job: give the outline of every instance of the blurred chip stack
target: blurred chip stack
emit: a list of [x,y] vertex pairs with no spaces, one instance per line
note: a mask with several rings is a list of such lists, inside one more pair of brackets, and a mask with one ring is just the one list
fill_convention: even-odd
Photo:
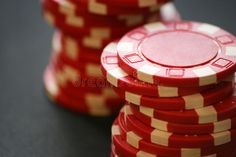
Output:
[[101,59],[102,67],[102,72],[109,82],[113,87],[114,91],[126,100],[125,105],[112,127],[112,151],[111,156],[116,157],[155,157],[159,156],[172,157],[236,157],[235,147],[236,141],[236,92],[234,87],[236,80],[234,74],[236,70],[236,38],[231,34],[216,26],[204,23],[183,21],[168,23],[158,22],[145,25],[131,31],[125,35],[118,41],[110,43],[103,51]]
[[[47,92],[51,99],[64,107],[74,111],[96,116],[106,116],[118,111],[122,104],[122,100],[117,96],[106,82],[102,75],[100,67],[100,57],[103,47],[115,39],[119,38],[130,30],[138,26],[151,22],[160,20],[160,8],[163,4],[167,4],[170,0],[126,0],[118,0],[114,1],[108,0],[42,0],[43,15],[48,23],[55,27],[56,31],[53,38],[52,47],[52,53],[50,63],[45,72],[44,81]],[[170,2],[165,10],[168,10],[163,17],[168,22],[169,17],[178,19],[178,15],[173,6]]]

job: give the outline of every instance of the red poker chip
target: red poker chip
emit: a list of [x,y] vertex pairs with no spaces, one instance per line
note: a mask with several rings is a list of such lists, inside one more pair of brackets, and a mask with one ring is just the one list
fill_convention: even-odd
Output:
[[87,76],[93,78],[103,78],[100,65],[92,62],[82,62],[78,63],[72,62],[69,60],[65,58],[59,54],[53,53],[51,59],[52,57],[51,61],[57,69],[61,69],[62,70],[66,72],[64,73],[73,73],[69,75],[73,75],[76,80],[76,76],[78,77],[81,75],[87,77]]
[[81,97],[85,95],[82,93],[95,93],[97,94],[106,93],[106,95],[109,95],[117,98],[118,97],[111,88],[110,84],[107,83],[106,79],[102,77],[101,73],[99,72],[100,68],[100,66],[95,64],[89,63],[91,64],[81,64],[77,65],[78,68],[75,67],[65,63],[59,58],[55,55],[56,56],[52,56],[51,64],[53,64],[54,70],[54,76],[56,81],[62,92],[66,93],[73,97]]
[[63,89],[60,89],[66,93],[70,93],[72,95],[70,96],[79,97],[84,97],[83,93],[88,93],[86,92],[101,94],[101,93],[105,93],[107,95],[118,98],[118,97],[115,93],[111,88],[110,84],[107,83],[105,78],[103,78],[103,77],[100,70],[100,65],[95,64],[91,63],[83,63],[77,64],[77,67],[69,64],[63,61],[62,60],[57,54],[52,55],[51,63],[54,70],[54,77],[59,87]]
[[[81,6],[77,7],[71,2],[67,0],[68,1],[61,1],[61,2],[57,0],[43,0],[42,3],[45,4],[53,10],[57,10],[63,13],[67,12],[78,16],[82,16],[85,17],[90,20],[95,20],[95,21],[99,19],[99,21],[110,21],[117,20],[121,22],[121,24],[123,19],[120,18],[120,15],[114,16],[107,15],[105,16],[101,16],[88,13],[80,12],[76,12],[75,9],[80,10]],[[129,15],[123,15],[121,16],[129,17]],[[140,12],[139,14],[141,15]],[[136,14],[131,14],[134,15]],[[74,9],[73,8],[74,6]]]
[[[98,16],[95,20],[88,20],[87,25],[83,22],[81,20],[83,19],[75,19],[76,13],[73,12],[73,8],[69,9],[67,7],[67,11],[63,11],[65,12],[69,12],[70,16],[66,15],[66,16],[58,11],[66,8],[62,8],[61,4],[56,1],[52,0],[44,0],[42,4],[44,8],[45,11],[43,13],[46,20],[52,25],[58,28],[64,32],[70,35],[70,36],[77,37],[81,36],[81,34],[88,35],[86,36],[95,34],[101,38],[108,37],[118,37],[121,35],[119,34],[124,34],[128,31],[140,25],[144,24],[148,22],[152,22],[156,21],[160,19],[157,13],[155,16],[155,14],[143,15],[142,14],[132,15],[128,16],[130,17],[120,16],[121,19],[125,19],[128,24],[129,25],[131,24],[131,26],[128,26],[123,25],[119,26],[115,25],[116,23],[120,23],[119,21],[115,21],[113,22],[109,21],[109,23],[114,23],[114,25],[110,25],[104,24],[103,25]],[[89,18],[84,17],[84,19],[88,19]],[[115,19],[114,17],[113,20]]]
[[152,1],[148,0],[150,1],[144,0],[112,0],[114,1],[106,0],[98,0],[96,1],[102,3],[115,7],[113,6],[118,6],[126,8],[142,8],[149,7],[157,5],[161,6],[162,5],[172,0],[156,0]]
[[[155,134],[155,132],[151,133],[148,135],[147,131],[143,129],[145,129],[150,130],[146,127],[142,128],[143,130],[142,132],[127,128],[130,127],[127,123],[124,118],[125,114],[121,112],[119,115],[118,120],[119,126],[121,130],[121,134],[123,134],[123,138],[125,138],[127,143],[132,146],[136,148],[150,153],[157,154],[158,151],[158,155],[169,156],[207,156],[210,154],[218,154],[218,153],[223,151],[228,148],[232,149],[232,147],[235,141],[230,142],[230,143],[219,146],[213,147],[208,147],[196,148],[198,147],[192,148],[178,148],[161,146],[161,145],[152,143],[152,139],[154,138],[152,134],[156,135]],[[144,134],[145,131],[147,134]]]
[[188,124],[202,124],[211,123],[224,120],[230,118],[235,117],[236,115],[236,110],[235,97],[231,97],[233,98],[227,98],[223,100],[223,101],[219,103],[214,105],[192,110],[178,111],[165,111],[157,110],[147,107],[139,107],[135,105],[130,105],[133,109],[138,111],[147,116],[166,121],[175,123]]
[[188,135],[174,134],[172,133],[159,130],[157,130],[150,135],[151,137],[149,142],[155,144],[168,147],[181,148],[204,148],[208,147],[209,148],[213,147],[214,148],[217,146],[222,146],[225,144],[236,141],[236,129],[232,129],[230,130],[229,130],[217,133],[200,135]]
[[157,85],[155,85],[143,82],[136,79],[125,72],[118,64],[117,52],[116,50],[117,42],[113,42],[109,44],[104,48],[101,58],[102,70],[104,75],[107,79],[108,82],[114,86],[125,90],[131,92],[142,95],[150,96],[163,97],[173,97],[189,95],[200,92],[207,89],[211,88],[214,86],[193,87],[192,88],[188,87],[172,87]]
[[138,150],[131,146],[127,144],[124,138],[122,138],[120,128],[118,124],[118,120],[116,119],[112,126],[112,137],[113,145],[115,146],[117,155],[120,157],[133,157],[148,155],[145,152],[141,151]]
[[145,8],[136,8],[128,9],[123,7],[115,6],[111,6],[104,3],[99,2],[96,0],[70,0],[71,4],[70,2],[69,6],[67,7],[72,6],[76,8],[81,8],[74,10],[78,13],[88,13],[100,15],[127,15],[137,13],[146,13],[155,12],[159,10],[159,5],[153,5],[149,7]]
[[[235,117],[212,123],[202,124],[182,124],[169,122],[153,118],[145,115],[137,111],[133,110],[130,109],[130,106],[126,106],[126,108],[125,108],[127,112],[126,117],[128,123],[129,121],[129,125],[134,126],[132,127],[139,126],[139,127],[136,128],[143,128],[139,125],[140,121],[141,123],[151,127],[151,128],[173,133],[180,134],[189,134],[193,135],[198,134],[198,135],[203,134],[207,134],[216,133],[236,128],[236,117]],[[133,125],[136,124],[138,125]]]
[[81,44],[79,40],[70,37],[66,35],[61,32],[58,31],[55,33],[54,34],[52,42],[52,48],[54,52],[60,53],[61,57],[65,59],[70,60],[70,63],[71,61],[73,65],[78,63],[79,62],[87,62],[100,63],[100,57],[101,51],[99,50],[86,48],[83,46]]
[[119,30],[108,26],[100,27],[89,27],[79,28],[75,26],[71,25],[69,25],[59,18],[55,17],[54,15],[49,12],[44,12],[44,16],[47,22],[58,29],[65,34],[73,38],[77,38],[77,42],[79,42],[83,47],[97,49],[101,49],[105,47],[106,45],[112,41],[111,37],[112,38],[120,37],[120,35],[125,33],[131,29],[125,28],[121,30]]
[[113,144],[115,145],[117,154],[119,155],[128,156],[133,156],[135,157],[140,155],[161,156],[181,157],[188,156],[195,157],[199,157],[204,154],[209,155],[214,152],[214,154],[222,152],[225,152],[225,150],[229,150],[233,149],[233,143],[227,144],[223,146],[212,147],[206,148],[192,148],[194,149],[188,148],[179,148],[167,147],[154,144],[150,143],[147,142],[140,137],[136,136],[137,138],[136,140],[134,135],[133,137],[135,138],[129,138],[133,135],[132,131],[128,131],[125,127],[124,121],[122,122],[118,120],[116,120],[113,125],[112,128],[112,134]]
[[82,74],[79,75],[75,80],[71,80],[69,76],[68,78],[67,75],[63,69],[55,69],[54,74],[56,83],[60,89],[61,92],[71,96],[71,97],[78,98],[82,98],[87,96],[88,95],[96,95],[97,93],[98,97],[100,93],[101,97],[103,94],[104,96],[106,95],[110,97],[113,97],[118,99],[118,97],[110,87],[110,86],[106,81],[104,78],[98,78],[89,76],[85,76]]
[[[60,67],[66,65],[71,66],[80,71],[81,73],[89,75],[93,75],[92,72],[92,70],[98,69],[99,70],[94,73],[94,76],[101,77],[103,77],[101,70],[100,71],[99,69],[100,67],[99,63],[94,62],[89,60],[83,60],[79,62],[80,61],[75,61],[71,59],[66,56],[65,56],[64,52],[59,52],[53,51],[51,55],[51,59],[55,64],[56,65]],[[89,72],[90,70],[91,72]],[[90,73],[92,74],[89,74]]]
[[[88,95],[101,95],[105,93],[109,94],[108,93],[109,91],[110,95],[111,96],[115,97],[115,95],[118,100],[118,97],[114,94],[113,93],[110,88],[100,87],[89,87],[89,84],[87,88],[87,86],[82,87],[75,85],[75,87],[69,86],[71,85],[68,83],[69,85],[66,85],[66,87],[60,86],[60,90],[64,93],[66,93],[66,94],[71,96],[73,98],[80,98],[84,97]],[[92,84],[91,86],[93,86]]]
[[113,88],[115,91],[117,93],[122,97],[128,102],[138,106],[141,106],[153,108],[160,110],[173,110],[178,111],[183,110],[196,109],[201,108],[205,106],[209,106],[218,102],[226,98],[233,92],[233,88],[232,81],[224,81],[226,82],[222,82],[217,86],[216,87],[202,92],[180,97],[172,98],[167,98],[151,97],[140,95],[122,90],[114,87]]
[[128,73],[145,82],[161,85],[176,86],[202,86],[214,84],[233,74],[236,69],[236,38],[232,35],[216,26],[204,23],[188,22],[182,21],[184,22],[163,23],[159,22],[145,25],[141,27],[131,31],[121,38],[118,44],[117,48],[119,59],[119,66]]
[[[132,28],[122,27],[116,27],[102,26],[98,27],[94,26],[84,27],[78,27],[76,23],[69,23],[61,17],[58,15],[52,12],[52,10],[48,9],[48,10],[43,12],[43,15],[45,19],[48,23],[54,27],[55,27],[66,34],[71,36],[72,37],[77,38],[81,38],[81,36],[90,36],[95,34],[95,36],[100,38],[104,38],[104,36],[111,38],[120,37],[120,34],[124,34]],[[47,4],[42,4],[46,7]],[[107,45],[109,43],[108,41]]]
[[[61,6],[64,5],[57,2],[58,1],[50,0],[44,0],[43,3],[43,8],[45,12],[50,12],[56,17],[61,20],[65,21],[65,23],[66,23],[77,26],[78,27],[84,28],[87,26],[94,26],[101,27],[108,26],[116,28],[116,27],[123,26],[126,24],[124,23],[123,25],[122,21],[116,21],[117,25],[116,25],[113,23],[109,23],[108,19],[107,21],[99,21],[99,17],[95,18],[93,17],[95,16],[90,16],[90,14],[84,15],[78,15],[74,13],[71,13],[74,11],[68,11],[71,9],[67,9],[66,11],[65,7]],[[102,15],[101,17],[103,17]]]
[[107,26],[116,28],[123,27],[131,27],[144,24],[148,22],[160,20],[160,16],[159,13],[151,13],[146,15],[144,14],[135,14],[123,16],[119,15],[115,16],[102,16],[90,14],[84,14],[76,13],[73,8],[72,6],[66,6],[67,2],[62,3],[54,0],[44,0],[43,3],[43,7],[44,11],[49,11],[53,13],[59,19],[63,20],[69,24],[73,24],[77,26],[82,28],[87,26],[91,27],[92,26],[102,27]]
[[[73,111],[91,115],[96,116],[107,116],[118,111],[121,106],[122,101],[118,98],[110,99],[105,98],[97,99],[102,101],[98,102],[97,100],[97,102],[92,99],[78,98],[77,99],[73,98],[66,94],[61,92],[59,87],[57,85],[54,77],[54,73],[51,65],[46,70],[44,76],[44,82],[46,90],[50,98],[54,101],[59,105]],[[104,104],[102,103],[100,102],[104,102]]]
[[223,98],[220,102],[214,103],[214,105],[204,107],[197,109],[191,110],[171,111],[164,111],[142,106],[138,107],[137,105],[131,105],[131,108],[147,116],[166,121],[174,123],[191,124],[202,124],[211,123],[224,120],[230,118],[235,117],[236,115],[236,106],[235,102],[236,100],[235,91],[230,95],[224,99]]
[[[55,71],[54,75],[57,83],[60,88],[60,91],[69,95],[72,97],[76,98],[85,97],[90,94],[98,94],[105,95],[111,97],[117,98],[118,100],[118,97],[115,92],[111,89],[109,84],[108,84],[104,78],[100,77],[89,76],[82,73],[80,73],[79,69],[74,69],[68,65],[59,67],[55,65],[54,64]],[[122,100],[121,98],[120,101]]]

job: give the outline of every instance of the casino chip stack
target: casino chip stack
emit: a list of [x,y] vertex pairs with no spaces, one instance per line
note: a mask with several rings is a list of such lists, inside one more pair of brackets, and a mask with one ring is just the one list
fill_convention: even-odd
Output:
[[[53,51],[50,63],[45,72],[44,81],[47,92],[51,99],[64,107],[74,111],[96,116],[106,116],[118,111],[123,103],[123,100],[117,96],[107,83],[105,78],[103,78],[100,66],[100,57],[103,47],[115,39],[120,37],[130,30],[138,26],[151,22],[160,20],[160,12],[163,12],[163,19],[167,21],[179,18],[174,6],[169,0],[140,1],[134,0],[129,1],[119,0],[112,1],[108,0],[42,0],[43,14],[47,22],[57,29],[57,31],[54,35],[52,45]],[[160,7],[164,4],[166,9],[160,10]]]
[[104,75],[116,92],[126,100],[125,105],[112,127],[112,151],[111,156],[116,157],[155,157],[159,156],[168,157],[236,157],[235,147],[236,141],[236,92],[234,89],[236,79],[234,75],[236,68],[236,37],[216,26],[204,23],[183,21],[181,22],[163,23],[159,22],[148,24],[133,30],[126,34],[118,41],[110,43],[104,50],[101,57],[102,69]]

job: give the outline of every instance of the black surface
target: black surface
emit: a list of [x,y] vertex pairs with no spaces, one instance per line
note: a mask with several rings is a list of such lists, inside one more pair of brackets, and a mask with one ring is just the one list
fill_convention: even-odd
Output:
[[[43,71],[47,64],[50,50],[50,39],[52,34],[52,30],[41,18],[40,6],[37,0],[20,1],[6,0],[1,0],[0,7],[0,88],[0,157],[95,157],[104,157],[109,156],[110,146],[110,126],[113,118],[103,118],[97,119],[79,115],[66,111],[51,104],[45,96],[42,84],[42,77]],[[185,19],[212,23],[222,27],[236,35],[236,5],[235,0],[217,0],[177,0],[177,6]]]

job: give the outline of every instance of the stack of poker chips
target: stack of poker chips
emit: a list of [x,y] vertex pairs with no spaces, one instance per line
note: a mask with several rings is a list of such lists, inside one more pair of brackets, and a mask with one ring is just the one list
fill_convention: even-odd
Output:
[[126,100],[125,105],[120,112],[112,127],[112,157],[155,157],[159,156],[172,157],[236,157],[235,147],[236,141],[236,92],[234,88],[236,79],[234,75],[236,68],[236,38],[231,34],[216,26],[204,23],[183,21],[183,22],[164,23],[158,22],[142,26],[129,32],[118,41],[113,42],[106,46],[101,56],[102,70],[104,75],[115,91]]
[[[57,29],[56,33],[54,35],[52,45],[52,54],[50,62],[45,72],[44,79],[45,86],[49,97],[60,105],[74,111],[96,116],[106,116],[118,111],[123,103],[122,99],[118,97],[106,82],[102,75],[100,67],[100,57],[103,47],[115,39],[120,37],[128,31],[138,26],[151,22],[160,20],[160,8],[163,4],[167,5],[170,0],[138,1],[122,1],[118,0],[114,1],[106,0],[42,0],[43,14],[47,22]],[[164,13],[163,19],[170,20],[167,18],[178,18],[178,13],[175,14],[175,9],[171,2]]]

